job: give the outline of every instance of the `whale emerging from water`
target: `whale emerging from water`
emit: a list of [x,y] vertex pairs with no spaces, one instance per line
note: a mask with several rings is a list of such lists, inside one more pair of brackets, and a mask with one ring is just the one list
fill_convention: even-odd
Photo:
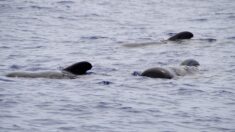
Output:
[[80,62],[78,62],[69,66],[65,68],[60,72],[55,72],[51,71],[45,72],[13,72],[6,75],[8,77],[15,77],[32,78],[43,78],[60,79],[72,79],[77,77],[77,75],[82,75],[86,74],[86,72],[92,68],[92,67],[91,63],[84,61]]
[[[162,40],[159,42],[151,42],[135,43],[129,43],[122,45],[129,48],[143,47],[146,46],[150,46],[160,44],[165,44],[169,41],[178,41],[188,39],[190,39],[194,36],[193,33],[192,33],[188,31],[182,31],[184,32],[180,32],[171,37],[166,40]],[[211,39],[212,42],[214,39]]]
[[181,66],[176,68],[177,67],[170,67],[169,69],[165,69],[160,67],[156,67],[152,68],[146,70],[142,73],[139,75],[153,78],[156,78],[171,79],[177,76],[184,76],[186,75],[196,73],[194,72],[198,71],[198,66],[200,65],[196,60],[192,59],[188,59],[184,61],[181,64]]
[[192,33],[188,31],[185,31],[178,33],[175,35],[167,39],[170,41],[174,41],[186,39],[190,39],[194,36],[193,33]]

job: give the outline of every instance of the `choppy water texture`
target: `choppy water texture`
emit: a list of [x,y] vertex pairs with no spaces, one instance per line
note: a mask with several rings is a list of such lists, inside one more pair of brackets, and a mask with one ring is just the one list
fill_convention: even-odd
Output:
[[[201,131],[206,132],[235,131],[235,74],[235,53],[235,0],[124,0],[72,0],[68,1],[58,0],[0,0],[0,114],[0,132],[7,132],[15,131],[20,132],[91,132],[95,131],[106,132],[166,132]],[[92,74],[69,80],[6,78],[5,74],[15,71],[52,71],[79,61],[90,61],[93,65]],[[177,66],[182,60],[192,58],[198,60],[201,64],[199,74],[181,77],[171,80],[155,79],[131,75],[135,71],[141,71],[156,66],[164,67],[171,66]],[[194,38],[188,41],[163,43],[161,41],[180,31],[190,31],[194,33]]]

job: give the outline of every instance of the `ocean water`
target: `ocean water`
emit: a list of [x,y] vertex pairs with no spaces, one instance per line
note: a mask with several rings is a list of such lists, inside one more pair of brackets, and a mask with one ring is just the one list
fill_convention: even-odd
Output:
[[[196,132],[235,132],[235,127],[235,19],[235,0],[128,0],[124,1],[116,0],[22,0],[0,0],[0,114],[0,132],[108,132],[181,132],[185,131]],[[45,71],[56,71],[78,61],[88,61],[92,63],[93,68],[90,75],[82,76],[75,79],[50,79],[40,78],[36,79],[14,78],[4,77],[7,73],[18,71],[36,72]],[[175,78],[170,80],[149,78],[131,75],[136,71],[143,71],[148,68],[178,66],[180,62],[191,57],[201,63],[198,74]],[[162,42],[172,35],[181,31],[190,31],[195,34],[193,39],[179,42]]]

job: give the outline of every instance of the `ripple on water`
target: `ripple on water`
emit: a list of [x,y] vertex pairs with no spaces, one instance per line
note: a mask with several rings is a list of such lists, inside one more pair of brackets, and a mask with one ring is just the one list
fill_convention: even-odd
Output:
[[109,109],[107,108],[114,108],[111,106],[113,105],[107,102],[98,102],[98,105],[97,103],[96,108],[107,109],[105,108]]
[[34,5],[30,6],[30,8],[34,9],[43,10],[47,9],[47,10],[52,8],[48,7],[46,7]]
[[77,111],[84,112],[89,108],[87,106],[83,105],[78,105],[66,104],[61,106],[63,107],[59,109],[63,111],[79,112]]
[[203,90],[188,88],[179,88],[176,92],[175,94],[182,95],[187,95],[200,94],[205,92]]
[[122,107],[119,108],[119,109],[126,112],[133,113],[143,113],[143,111],[137,109],[132,107],[126,106]]
[[64,0],[63,1],[59,1],[56,3],[61,4],[74,4],[75,2],[74,1]]
[[225,98],[223,97],[228,98],[231,100],[231,101],[225,103],[228,104],[234,105],[235,103],[235,102],[232,101],[232,99],[233,96],[234,98],[235,94],[235,93],[232,92],[228,90],[224,90],[224,88],[222,87],[223,90],[217,90],[212,93],[214,99],[215,98]]
[[206,42],[213,43],[211,42],[216,42],[217,40],[218,39],[210,38],[206,38],[202,39],[197,39],[199,40],[203,42],[203,41]]
[[109,85],[113,83],[114,82],[108,81],[100,81],[102,82],[98,82],[98,84],[105,85]]
[[7,118],[5,119],[10,119],[13,118],[11,119],[20,118],[19,116],[7,115],[1,114],[3,115],[0,115],[1,120],[2,119]]
[[106,125],[107,126],[103,126],[106,124],[101,125],[97,125],[93,124],[94,125],[82,125],[81,128],[82,128],[86,131],[98,131],[102,132],[102,130],[105,131],[106,130],[110,130],[110,127]]
[[27,67],[25,66],[20,65],[16,64],[14,64],[9,67],[11,70],[19,70]]
[[97,36],[85,36],[80,38],[83,40],[92,40],[103,39],[107,39],[109,37]]
[[189,21],[201,22],[205,22],[209,20],[206,18],[199,18],[197,19],[193,19]]
[[41,49],[46,47],[43,46],[26,46],[28,47],[23,47],[23,49]]
[[48,126],[55,125],[68,124],[66,122],[58,119],[54,119],[47,118],[43,119],[34,119],[27,121],[31,124],[36,125],[41,125]]
[[7,125],[3,127],[0,126],[0,130],[3,132],[14,131],[25,131],[23,130],[25,129],[20,126],[16,124],[12,124],[14,125],[7,126]]
[[19,106],[19,102],[11,100],[6,99],[2,99],[4,100],[0,101],[0,106],[4,108],[4,109],[13,108],[17,106],[18,104]]
[[57,129],[64,131],[77,131],[77,128],[72,126],[71,127],[67,126],[69,127],[60,127]]
[[6,46],[0,46],[0,49],[10,49],[12,47]]
[[235,36],[231,36],[233,37],[227,37],[227,39],[234,40],[235,40]]

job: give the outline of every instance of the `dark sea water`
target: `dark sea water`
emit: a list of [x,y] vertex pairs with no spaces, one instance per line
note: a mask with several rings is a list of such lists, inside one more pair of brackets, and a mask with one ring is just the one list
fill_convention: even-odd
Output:
[[[117,0],[0,0],[0,132],[226,132],[235,132],[235,14],[235,0]],[[8,78],[4,76],[9,72],[20,71],[36,72],[45,71],[57,71],[61,68],[76,62],[85,60],[93,64],[92,74],[72,79],[42,79]],[[160,67],[177,66],[184,60],[191,58],[198,60],[201,64],[199,73],[170,80],[149,78],[131,75],[135,71],[141,71],[156,66]],[[190,31],[194,33],[194,39],[179,42],[161,42],[179,31]]]

